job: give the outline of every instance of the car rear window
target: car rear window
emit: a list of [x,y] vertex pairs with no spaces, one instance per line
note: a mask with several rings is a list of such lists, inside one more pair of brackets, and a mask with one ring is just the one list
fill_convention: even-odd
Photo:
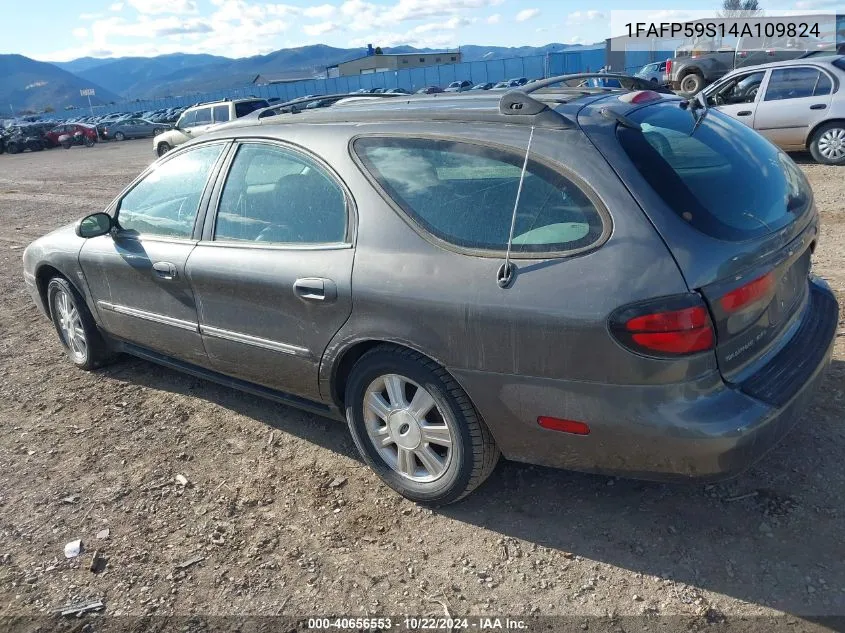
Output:
[[[468,143],[434,139],[362,137],[355,141],[354,150],[370,173],[384,190],[419,227],[440,239],[462,248],[498,251],[506,250],[514,206],[525,154]],[[514,232],[512,253],[545,253],[581,250],[597,243],[603,237],[605,225],[595,203],[574,181],[556,170],[536,161],[529,160],[521,194]]]
[[621,145],[638,170],[669,207],[696,229],[716,238],[733,241],[743,241],[772,233],[789,224],[806,211],[812,203],[812,194],[806,178],[789,157],[763,137],[742,124],[712,109],[701,118],[702,110],[682,109],[676,100],[643,107],[631,113],[628,118],[641,126],[641,130],[620,124],[617,133]]

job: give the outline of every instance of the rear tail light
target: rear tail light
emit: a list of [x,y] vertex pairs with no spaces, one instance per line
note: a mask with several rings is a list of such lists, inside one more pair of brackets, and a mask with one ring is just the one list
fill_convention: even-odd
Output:
[[747,51],[739,51],[738,56],[741,58],[746,58],[748,55]]
[[753,304],[765,299],[771,299],[775,288],[775,279],[773,271],[768,273],[729,292],[719,299],[719,303],[722,309],[729,313],[738,312]]
[[699,296],[694,294],[687,294],[662,298],[621,308],[614,312],[610,320],[610,329],[617,340],[628,349],[644,355],[669,358],[696,354],[715,348],[715,334],[708,310]]
[[672,71],[672,67],[673,63],[671,59],[667,59],[666,64],[666,68],[665,72],[670,75]]
[[639,91],[626,93],[620,96],[619,99],[624,102],[634,104],[639,104],[662,99],[662,95],[656,91],[650,90],[641,90]]
[[775,54],[775,50],[770,49],[766,51],[766,52],[768,56],[774,56]]

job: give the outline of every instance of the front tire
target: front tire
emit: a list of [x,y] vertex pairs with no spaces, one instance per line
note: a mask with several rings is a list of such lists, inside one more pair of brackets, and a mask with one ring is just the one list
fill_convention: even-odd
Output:
[[413,501],[431,505],[443,505],[455,502],[469,494],[490,476],[499,458],[499,452],[489,431],[463,390],[449,374],[435,362],[411,350],[391,345],[381,345],[364,354],[355,365],[347,383],[345,397],[347,422],[356,446],[364,460],[385,483],[398,493]]
[[92,370],[111,360],[113,356],[102,336],[83,298],[67,280],[61,277],[55,277],[48,282],[47,297],[50,314],[60,340],[70,360],[78,367],[85,370]]
[[122,141],[126,138],[124,133],[122,132],[117,132],[114,136],[115,140],[118,141]]
[[160,142],[156,149],[157,155],[160,157],[164,155],[173,148],[166,142]]
[[20,152],[20,148],[18,144],[13,142],[12,143],[8,143],[6,147],[6,151],[10,154],[16,154]]
[[810,151],[813,157],[817,162],[828,165],[845,165],[845,123],[839,122],[832,122],[822,126],[814,133],[809,146]]

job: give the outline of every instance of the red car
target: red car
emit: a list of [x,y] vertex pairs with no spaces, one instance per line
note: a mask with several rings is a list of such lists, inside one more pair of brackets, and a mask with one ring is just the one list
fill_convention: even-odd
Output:
[[52,147],[59,145],[59,137],[65,134],[72,135],[79,132],[96,142],[98,138],[96,127],[87,125],[74,123],[58,125],[44,135]]

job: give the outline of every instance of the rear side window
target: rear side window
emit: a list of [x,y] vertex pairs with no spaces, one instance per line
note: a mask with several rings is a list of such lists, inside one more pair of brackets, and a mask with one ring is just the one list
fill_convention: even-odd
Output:
[[235,104],[235,114],[236,118],[242,117],[258,109],[269,107],[269,105],[266,100],[257,100],[253,101],[248,101]]
[[[506,249],[524,155],[468,143],[429,139],[364,137],[355,140],[354,149],[366,168],[384,190],[419,227],[440,239],[460,247],[501,252]],[[595,204],[571,179],[541,163],[529,160],[517,214],[512,250],[516,253],[544,253],[579,250],[595,244],[603,236],[604,224]]]
[[765,101],[780,100],[828,95],[832,88],[832,82],[826,74],[816,69],[803,67],[805,68],[785,68],[773,70],[766,90]]
[[227,122],[230,120],[229,111],[229,105],[221,105],[213,107],[213,115],[215,123],[223,122]]
[[681,109],[675,100],[640,108],[629,115],[630,119],[640,124],[641,130],[619,125],[617,133],[622,147],[648,183],[672,210],[696,229],[719,239],[743,241],[772,233],[790,224],[811,206],[812,196],[807,180],[792,160],[763,137],[742,124],[710,108],[697,126],[695,121],[702,113]]

